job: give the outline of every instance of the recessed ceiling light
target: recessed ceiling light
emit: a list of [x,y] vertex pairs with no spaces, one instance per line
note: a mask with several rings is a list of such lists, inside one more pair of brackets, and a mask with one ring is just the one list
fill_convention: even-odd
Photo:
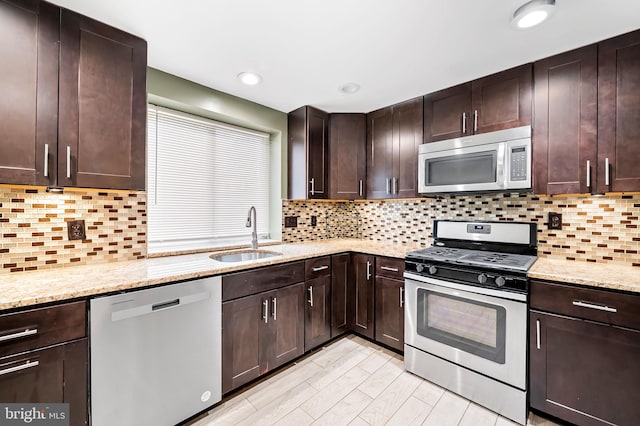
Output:
[[347,83],[346,83],[339,87],[339,91],[345,94],[354,94],[360,90],[360,85],[356,83],[351,82]]
[[237,75],[237,76],[244,84],[251,85],[255,85],[259,84],[262,80],[261,76],[255,73],[249,72],[243,72]]
[[530,0],[515,11],[512,20],[512,24],[518,28],[529,28],[539,24],[546,20],[554,10],[555,0]]

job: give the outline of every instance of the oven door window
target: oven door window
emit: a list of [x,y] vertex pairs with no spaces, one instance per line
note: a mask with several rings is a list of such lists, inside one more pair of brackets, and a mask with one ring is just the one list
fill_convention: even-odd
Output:
[[425,159],[425,177],[427,186],[461,185],[467,184],[493,183],[497,182],[497,151],[492,150],[482,152],[463,154],[452,156]]
[[505,364],[506,311],[504,307],[455,296],[442,294],[424,289],[418,289],[417,333],[422,336],[464,351],[501,364]]

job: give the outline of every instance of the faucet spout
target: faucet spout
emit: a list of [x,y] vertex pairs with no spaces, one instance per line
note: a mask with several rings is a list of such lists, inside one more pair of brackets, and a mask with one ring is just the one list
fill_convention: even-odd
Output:
[[252,234],[251,249],[258,249],[257,228],[257,215],[256,210],[253,205],[249,210],[247,219],[246,223],[246,227],[253,227]]

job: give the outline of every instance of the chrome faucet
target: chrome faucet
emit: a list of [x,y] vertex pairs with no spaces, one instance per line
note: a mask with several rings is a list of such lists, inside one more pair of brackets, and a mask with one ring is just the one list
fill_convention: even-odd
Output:
[[[246,223],[246,227],[253,227],[252,236],[251,249],[258,249],[257,228],[257,219],[256,214],[257,216],[256,210],[253,205],[249,210],[247,219]],[[252,217],[252,212],[253,214],[253,220]]]

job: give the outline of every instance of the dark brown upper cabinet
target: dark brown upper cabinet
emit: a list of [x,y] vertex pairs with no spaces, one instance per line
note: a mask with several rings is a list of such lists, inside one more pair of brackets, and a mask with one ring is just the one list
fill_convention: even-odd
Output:
[[366,118],[365,114],[345,114],[339,113],[330,115],[329,138],[329,171],[330,175],[329,184],[329,198],[346,200],[364,199],[366,195]]
[[329,197],[328,178],[328,136],[329,114],[310,106],[305,106],[288,113],[288,177],[289,199],[325,199]]
[[597,139],[597,45],[593,45],[538,61],[534,65],[534,108],[535,106],[533,163],[534,173],[534,192],[544,194],[583,193],[592,192],[596,183]]
[[55,158],[58,116],[58,51],[59,29],[59,8],[50,4],[38,1],[1,0],[0,5],[0,54],[3,59],[0,65],[0,155],[0,183],[36,185],[48,185],[56,180],[56,161],[51,161],[51,157]]
[[7,60],[0,67],[0,87],[4,87],[0,107],[0,183],[116,189],[145,189],[146,88],[146,41],[67,10],[38,0],[25,1],[1,0],[0,5],[1,33],[0,51]]
[[607,192],[640,191],[640,31],[636,31],[603,42],[598,45],[598,135],[597,192],[602,193]]
[[424,97],[424,143],[428,143],[467,135],[483,133],[527,125],[531,124],[532,109],[531,102],[532,80],[532,64],[527,64],[478,79],[470,82],[429,94]]
[[410,198],[418,196],[417,189],[417,160],[418,146],[422,143],[423,135],[423,99],[421,97],[372,112],[367,115],[367,199],[396,198]]
[[147,46],[144,40],[76,13],[63,9],[61,14],[60,71],[60,104],[58,154],[58,184],[62,186],[90,187],[120,189],[145,189],[146,89],[146,68]]

